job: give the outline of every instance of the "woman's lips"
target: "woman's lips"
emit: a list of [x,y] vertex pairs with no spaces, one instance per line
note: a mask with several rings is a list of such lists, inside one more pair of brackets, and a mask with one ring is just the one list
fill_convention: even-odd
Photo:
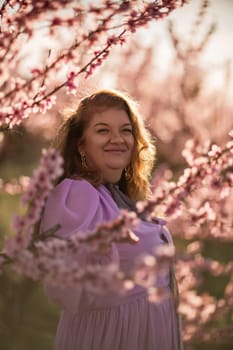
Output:
[[105,152],[123,152],[126,150],[122,148],[112,148],[110,149],[105,149]]
[[125,150],[121,149],[108,149],[104,151],[107,152],[120,153],[125,152]]

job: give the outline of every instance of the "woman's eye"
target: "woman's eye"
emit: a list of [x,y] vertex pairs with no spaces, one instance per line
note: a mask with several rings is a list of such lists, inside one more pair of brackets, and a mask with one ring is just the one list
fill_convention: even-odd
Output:
[[128,128],[121,130],[125,133],[129,133],[132,134],[132,129]]
[[108,131],[108,129],[105,128],[97,130],[98,133],[107,133]]

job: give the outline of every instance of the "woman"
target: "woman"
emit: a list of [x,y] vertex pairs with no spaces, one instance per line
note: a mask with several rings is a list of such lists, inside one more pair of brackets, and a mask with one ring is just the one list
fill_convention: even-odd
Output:
[[[149,180],[155,156],[155,150],[149,133],[146,129],[134,103],[120,92],[103,90],[83,99],[78,108],[62,125],[55,140],[55,146],[61,153],[64,159],[64,174],[52,192],[45,207],[41,225],[42,232],[57,224],[62,225],[57,234],[64,238],[78,231],[87,232],[94,229],[96,225],[117,218],[120,207],[135,211],[135,201],[146,199],[150,194]],[[136,286],[122,296],[114,294],[95,295],[83,290],[65,287],[57,288],[47,286],[48,293],[61,307],[63,311],[57,331],[55,349],[63,350],[180,350],[177,317],[173,300],[167,299],[158,304],[149,303],[146,291],[142,286]],[[163,226],[163,221],[158,219],[156,224],[142,219],[139,226],[134,232],[139,239],[137,243],[133,235],[131,243],[114,243],[106,254],[99,255],[98,263],[103,265],[109,262],[119,263],[119,269],[126,273],[132,270],[137,259],[142,253],[151,253],[155,247],[166,243],[173,244],[168,232]],[[169,273],[160,280],[161,286],[168,289],[171,284]],[[88,263],[91,257],[84,255],[82,263]]]

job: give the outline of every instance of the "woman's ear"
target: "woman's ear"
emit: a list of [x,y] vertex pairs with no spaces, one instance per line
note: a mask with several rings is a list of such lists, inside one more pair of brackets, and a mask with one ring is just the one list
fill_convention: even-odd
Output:
[[80,154],[84,153],[84,147],[83,142],[78,141],[77,144],[77,148]]

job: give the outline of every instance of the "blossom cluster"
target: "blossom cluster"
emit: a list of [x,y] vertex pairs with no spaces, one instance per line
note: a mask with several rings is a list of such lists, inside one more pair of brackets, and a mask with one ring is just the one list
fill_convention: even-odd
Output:
[[[101,294],[112,291],[119,293],[123,293],[137,285],[142,286],[148,290],[150,300],[153,302],[158,302],[171,295],[165,287],[157,285],[158,279],[168,273],[174,258],[174,248],[169,246],[161,246],[154,251],[154,254],[142,256],[137,262],[134,272],[129,275],[125,274],[119,270],[119,263],[114,253],[114,248],[103,251],[101,241],[93,234],[87,236],[85,241],[82,233],[73,234],[69,239],[64,240],[54,237],[47,240],[34,242],[33,249],[25,249],[14,259],[14,267],[17,272],[34,280],[43,282],[58,287],[62,285],[73,287],[81,286],[89,291],[93,291]],[[119,242],[126,241],[125,233],[118,230],[117,236],[110,237],[111,242]],[[96,239],[95,245],[89,243]],[[131,236],[126,240],[131,242]]]
[[34,231],[35,226],[39,219],[46,199],[53,186],[54,180],[62,174],[63,170],[62,165],[63,161],[60,155],[53,149],[49,149],[43,151],[39,167],[34,172],[32,177],[22,198],[22,203],[26,209],[25,215],[19,216],[15,216],[13,226],[16,234],[12,237],[6,237],[6,240],[3,251],[4,255],[10,258],[13,258],[19,254],[22,249],[29,247],[33,239]]
[[17,272],[34,280],[59,287],[62,285],[69,287],[81,287],[93,292],[101,294],[112,291],[120,293],[124,293],[136,285],[140,285],[147,289],[151,302],[158,302],[167,297],[171,297],[167,289],[156,284],[157,280],[169,272],[174,253],[174,249],[160,247],[153,255],[144,255],[138,262],[134,272],[130,275],[126,275],[119,271],[119,266],[112,252],[98,253],[93,259],[93,252],[89,255],[90,249],[88,244],[82,244],[78,246],[73,237],[72,240],[62,240],[58,238],[51,238],[44,242],[40,241],[34,243],[33,249],[23,249],[14,259],[13,267]]
[[[138,211],[143,214],[149,216],[153,215],[155,208],[166,216],[169,216],[170,221],[186,214],[191,224],[200,225],[207,221],[213,224],[212,236],[219,238],[229,237],[229,230],[232,224],[228,221],[229,228],[225,227],[226,231],[220,230],[213,234],[214,226],[219,225],[227,220],[227,213],[230,208],[226,209],[225,216],[223,210],[219,213],[223,218],[216,217],[215,205],[221,203],[228,207],[228,199],[232,198],[232,189],[233,179],[231,170],[233,163],[233,141],[229,140],[223,149],[215,145],[210,145],[207,150],[202,148],[198,149],[193,141],[188,141],[183,153],[189,165],[178,179],[176,183],[171,181],[163,181],[159,186],[154,189],[153,198],[148,201],[138,203]],[[192,205],[187,205],[191,199]],[[230,215],[229,220],[232,220],[232,215]],[[209,197],[205,198],[207,192]],[[209,196],[209,192],[214,195]],[[232,131],[229,135],[232,137]],[[200,206],[200,200],[202,203]]]
[[[87,8],[77,3],[73,0],[55,1],[49,4],[46,0],[22,2],[18,3],[12,0],[4,3],[1,10],[1,31],[0,35],[1,49],[0,61],[4,63],[4,69],[0,67],[0,83],[4,88],[0,94],[0,98],[2,106],[0,112],[0,126],[11,128],[18,125],[32,113],[45,112],[55,104],[56,94],[61,88],[67,88],[68,93],[77,93],[77,77],[84,72],[88,76],[92,74],[95,68],[102,64],[109,54],[112,47],[117,44],[123,44],[127,37],[127,33],[134,32],[140,27],[147,25],[151,21],[166,16],[177,7],[182,5],[185,1],[171,0],[173,1],[147,2],[143,3],[126,1],[104,1],[98,5],[90,4]],[[20,50],[23,41],[26,49],[34,39],[35,34],[41,30],[45,30],[44,35],[54,42],[62,44],[60,29],[61,25],[66,28],[72,38],[74,32],[78,31],[79,35],[73,38],[73,43],[67,48],[64,41],[64,46],[58,54],[50,53],[47,62],[42,62],[27,72],[27,78],[23,78],[22,73],[18,76],[18,66],[21,61]],[[57,76],[62,72],[65,63],[70,68],[66,77],[59,82],[53,82],[55,71]],[[91,50],[94,54],[79,68],[82,61],[81,50],[87,52]],[[69,16],[65,15],[64,9],[69,9]],[[12,78],[12,69],[16,74]],[[12,14],[11,8],[15,8]]]

